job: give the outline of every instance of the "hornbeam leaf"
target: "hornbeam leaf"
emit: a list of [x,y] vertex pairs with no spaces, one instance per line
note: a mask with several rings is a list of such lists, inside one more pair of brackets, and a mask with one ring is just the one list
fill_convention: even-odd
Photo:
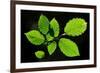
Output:
[[47,33],[49,30],[49,21],[47,17],[43,15],[41,15],[38,22],[38,25],[40,32],[44,33],[42,34],[47,34]]
[[74,42],[70,40],[65,38],[61,38],[59,41],[59,47],[62,53],[66,56],[71,57],[80,56],[79,52],[78,47],[75,42]]
[[47,41],[51,41],[55,38],[51,36],[49,32],[46,36]]
[[60,31],[59,27],[59,24],[55,18],[53,18],[50,23],[50,28],[53,29],[54,33],[54,37],[57,37],[59,34],[59,29]]
[[68,23],[66,23],[65,29],[64,27],[64,31],[67,35],[72,36],[78,36],[82,34],[86,31],[87,27],[87,23],[84,19],[80,18],[73,18],[71,21],[70,19]]
[[45,39],[43,35],[38,31],[37,30],[33,30],[31,31],[30,31],[26,33],[25,34],[27,38],[30,42],[31,43],[35,45],[42,45],[40,44],[44,43]]
[[52,55],[56,49],[57,45],[58,44],[54,41],[50,43],[47,47],[49,54]]
[[36,50],[35,55],[38,59],[42,59],[45,55],[44,51],[37,51]]

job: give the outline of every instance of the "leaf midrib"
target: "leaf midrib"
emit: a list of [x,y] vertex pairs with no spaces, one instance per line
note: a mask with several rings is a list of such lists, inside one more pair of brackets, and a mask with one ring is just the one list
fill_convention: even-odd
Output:
[[44,39],[42,39],[42,38],[29,35],[30,38],[35,38],[43,40],[45,40],[45,38],[43,36]]

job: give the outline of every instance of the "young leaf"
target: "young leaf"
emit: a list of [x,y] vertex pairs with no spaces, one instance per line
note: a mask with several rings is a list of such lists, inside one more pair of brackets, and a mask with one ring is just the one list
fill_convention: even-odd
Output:
[[65,27],[64,30],[65,33],[70,36],[78,36],[82,34],[86,31],[87,27],[87,23],[84,19],[80,18],[74,18],[68,22]]
[[37,51],[36,53],[35,51],[35,55],[38,59],[42,59],[45,55],[44,51]]
[[30,31],[26,33],[25,34],[27,38],[32,44],[37,45],[41,45],[45,40],[44,36],[38,31],[37,30],[34,30]]
[[56,49],[57,45],[55,41],[54,41],[48,45],[47,48],[50,55],[52,55]]
[[50,23],[50,28],[53,29],[54,33],[54,37],[57,37],[59,34],[59,29],[60,31],[59,27],[59,24],[55,18],[53,18]]
[[47,33],[49,30],[49,21],[47,17],[43,15],[41,15],[38,22],[38,25],[40,32],[44,33],[42,34],[47,34]]
[[59,42],[59,47],[62,53],[66,56],[71,57],[80,56],[79,52],[78,47],[75,42],[74,42],[70,40],[65,38],[61,38]]
[[51,41],[55,38],[53,37],[48,33],[46,36],[47,41]]

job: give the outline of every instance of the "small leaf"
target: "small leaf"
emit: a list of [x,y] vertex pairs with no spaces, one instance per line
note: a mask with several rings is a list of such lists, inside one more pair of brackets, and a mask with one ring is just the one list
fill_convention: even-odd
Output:
[[64,30],[65,33],[70,36],[78,36],[82,34],[86,31],[87,27],[87,23],[84,19],[80,18],[74,18],[68,22],[65,27]]
[[53,37],[48,33],[46,36],[47,41],[51,41],[55,38]]
[[37,51],[36,53],[35,51],[35,55],[38,59],[42,59],[45,55],[44,51]]
[[50,55],[52,55],[56,49],[57,45],[55,41],[54,41],[48,45],[47,48]]
[[47,17],[43,15],[41,15],[38,22],[38,25],[40,32],[44,33],[42,34],[47,34],[47,33],[49,30],[49,21]]
[[62,53],[66,56],[71,57],[80,56],[79,52],[78,47],[75,42],[72,41],[68,39],[62,38],[61,38],[59,42],[59,47]]
[[27,38],[32,44],[37,45],[42,45],[40,44],[44,43],[45,39],[43,35],[38,31],[37,30],[34,30],[30,31],[26,33],[25,34]]
[[54,37],[57,37],[59,34],[59,29],[60,31],[59,27],[59,24],[55,18],[53,18],[50,23],[50,28],[53,29],[54,33]]

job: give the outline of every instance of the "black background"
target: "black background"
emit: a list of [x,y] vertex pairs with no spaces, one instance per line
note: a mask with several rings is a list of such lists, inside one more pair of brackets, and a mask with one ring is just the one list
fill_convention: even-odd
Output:
[[[37,62],[52,61],[60,61],[75,60],[84,60],[89,59],[89,23],[90,25],[89,20],[89,13],[81,13],[65,12],[58,12],[42,11],[37,11],[25,10],[21,10],[21,61],[22,63],[31,62]],[[60,28],[60,35],[65,32],[63,32],[63,31],[66,24],[70,19],[79,17],[80,18],[84,18],[88,24],[87,25],[87,29],[84,34],[81,35],[77,37],[65,36],[62,37],[68,38],[75,42],[78,46],[80,54],[80,56],[76,57],[67,57],[61,53],[59,48],[57,45],[57,48],[55,52],[50,56],[48,53],[47,48],[47,46],[42,45],[38,46],[32,45],[28,40],[24,34],[25,33],[29,31],[34,29],[38,30],[38,26],[37,26],[39,18],[41,14],[45,15],[49,20],[49,21],[53,18],[55,17],[58,22],[59,22]],[[38,51],[39,50],[43,50],[45,53],[45,57],[42,59],[37,59],[35,56],[34,52]]]

